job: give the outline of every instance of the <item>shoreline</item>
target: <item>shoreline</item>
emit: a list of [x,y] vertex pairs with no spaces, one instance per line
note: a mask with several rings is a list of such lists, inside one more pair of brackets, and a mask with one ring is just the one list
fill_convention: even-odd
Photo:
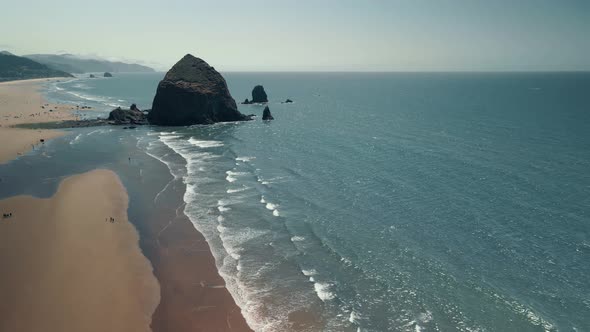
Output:
[[194,226],[187,216],[182,212],[171,220],[158,216],[148,221],[143,220],[144,232],[140,231],[141,235],[141,246],[146,256],[151,260],[154,267],[154,273],[161,284],[161,295],[160,302],[152,317],[152,331],[157,332],[175,331],[179,332],[202,331],[253,331],[248,325],[239,307],[226,287],[225,280],[221,277],[210,248],[205,238]]
[[[160,299],[151,316],[151,328],[153,332],[202,330],[209,331],[252,331],[247,323],[235,301],[225,286],[225,282],[219,273],[212,253],[205,239],[188,218],[182,212],[172,220],[162,214],[143,218],[133,218],[130,222],[138,230],[140,251],[151,263],[152,271],[161,288],[158,295]],[[39,86],[48,79],[0,82],[0,139],[7,143],[0,150],[0,165],[14,159],[35,147],[41,138],[46,140],[64,135],[63,131],[48,129],[13,128],[17,125],[73,120],[75,108],[70,105],[51,105],[42,108],[46,103]],[[54,112],[47,112],[48,107]],[[74,206],[66,204],[68,208]],[[15,198],[10,196],[7,200]]]
[[77,119],[73,112],[77,109],[69,105],[51,104],[47,102],[40,90],[43,83],[59,80],[64,78],[45,78],[39,79],[24,80],[0,82],[0,139],[3,143],[0,147],[0,164],[5,163],[22,155],[33,149],[44,141],[64,135],[63,131],[44,129],[33,129],[15,128],[16,125],[35,123],[43,123]]
[[[0,275],[0,293],[4,296],[0,305],[0,330],[89,331],[121,330],[130,331],[149,331],[152,314],[159,302],[159,285],[152,271],[152,266],[139,247],[139,234],[127,218],[128,195],[117,175],[111,171],[98,169],[87,173],[69,176],[61,182],[55,194],[49,198],[37,198],[30,196],[15,196],[0,200],[0,210],[13,215],[0,221],[0,264],[6,267]],[[106,221],[112,216],[116,222]]]

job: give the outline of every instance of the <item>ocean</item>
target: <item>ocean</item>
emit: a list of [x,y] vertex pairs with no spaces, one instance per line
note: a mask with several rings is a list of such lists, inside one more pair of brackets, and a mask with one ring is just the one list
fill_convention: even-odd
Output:
[[[7,185],[0,187],[0,198],[20,193],[48,197],[63,177],[101,166],[117,172],[130,193],[129,217],[132,222],[149,213],[184,214],[207,239],[228,289],[253,329],[264,331],[590,331],[590,143],[590,73],[222,73],[236,102],[249,98],[252,87],[262,83],[269,96],[269,106],[275,121],[261,122],[262,105],[238,105],[241,113],[259,115],[256,121],[185,127],[144,127],[134,130],[106,127],[67,130],[69,134],[0,167],[0,176]],[[113,107],[133,104],[149,109],[162,73],[116,74],[112,79],[83,77],[45,85],[46,96],[52,101],[94,107],[85,116],[104,117]],[[294,103],[281,103],[289,97]]]

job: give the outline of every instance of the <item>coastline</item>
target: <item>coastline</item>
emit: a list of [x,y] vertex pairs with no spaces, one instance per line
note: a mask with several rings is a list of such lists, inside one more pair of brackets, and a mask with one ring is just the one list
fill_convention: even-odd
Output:
[[242,314],[240,309],[226,287],[224,279],[220,275],[210,248],[205,238],[194,226],[185,214],[181,213],[171,220],[156,215],[150,220],[141,221],[145,228],[141,235],[141,246],[146,256],[151,260],[154,267],[154,273],[161,284],[161,295],[160,302],[152,318],[152,331],[157,332],[175,331],[179,332],[202,331],[252,331]]
[[48,104],[40,90],[42,84],[49,81],[55,81],[59,78],[26,80],[0,82],[0,141],[4,143],[0,145],[0,164],[7,162],[33,149],[37,144],[41,144],[41,139],[46,140],[61,136],[65,133],[57,130],[13,128],[17,124],[38,123],[77,119],[74,114],[75,108],[69,105]]
[[[215,331],[251,331],[233,298],[225,287],[225,283],[218,270],[208,244],[202,234],[198,232],[187,217],[180,213],[183,217],[172,220],[159,214],[149,218],[135,218],[131,221],[139,231],[139,239],[128,243],[140,243],[141,253],[149,260],[161,289],[157,296],[161,299],[150,315],[151,327],[152,331],[192,331],[196,330]],[[75,120],[75,108],[69,105],[47,104],[40,90],[40,85],[52,79],[37,79],[0,83],[0,138],[4,143],[0,149],[0,165],[25,153],[40,143],[40,139],[46,140],[64,135],[64,131],[44,129],[24,129],[11,127],[18,124],[49,122],[65,120]],[[30,207],[35,199],[30,197],[24,202],[19,201],[24,197],[18,196],[8,198],[2,201],[2,210],[15,214],[16,206],[25,205]],[[62,201],[63,209],[77,208],[76,203]],[[30,268],[46,269],[46,265],[35,262],[30,264]],[[0,287],[10,287],[11,283],[0,279]],[[96,183],[92,185],[86,185],[86,191],[102,184]],[[62,233],[54,229],[50,231],[57,237]],[[10,317],[20,318],[19,313],[11,313]],[[8,322],[0,322],[0,327],[14,323]],[[2,313],[9,309],[0,307]],[[122,330],[134,330],[126,328]]]
[[[133,225],[127,219],[128,195],[115,172],[104,170],[95,170],[84,174],[70,176],[61,182],[57,191],[52,197],[44,199],[27,196],[15,196],[0,201],[0,210],[4,213],[12,213],[12,217],[4,218],[0,224],[0,264],[6,267],[0,275],[0,293],[3,299],[0,305],[0,330],[53,331],[77,330],[84,331],[124,330],[129,331],[149,331],[151,316],[159,301],[159,285],[152,272],[152,267],[138,246],[139,236]],[[111,223],[105,220],[111,217],[116,221]]]

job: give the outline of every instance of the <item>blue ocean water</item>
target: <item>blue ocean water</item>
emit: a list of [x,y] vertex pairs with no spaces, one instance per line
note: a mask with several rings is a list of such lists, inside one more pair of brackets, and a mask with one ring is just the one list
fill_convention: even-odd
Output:
[[[221,274],[251,326],[260,331],[590,331],[590,73],[225,73],[232,96],[239,101],[249,97],[253,85],[263,84],[269,96],[269,106],[276,120],[174,128],[152,127],[131,133],[118,128],[77,131],[51,144],[53,149],[66,151],[87,141],[85,149],[95,149],[97,141],[117,138],[146,156],[144,161],[167,166],[167,180],[157,182],[158,189],[134,194],[159,196],[174,188],[183,188],[184,213],[207,238]],[[111,79],[80,78],[46,86],[50,100],[93,106],[98,116],[115,107],[137,103],[140,108],[149,108],[162,73],[144,74],[119,74]],[[238,105],[242,113],[262,115],[261,105]],[[281,103],[289,97],[293,104]]]

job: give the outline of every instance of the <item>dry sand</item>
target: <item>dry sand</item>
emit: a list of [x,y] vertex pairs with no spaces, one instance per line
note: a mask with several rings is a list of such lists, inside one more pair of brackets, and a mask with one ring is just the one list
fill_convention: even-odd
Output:
[[[138,245],[139,238],[134,226],[127,221],[128,196],[118,177],[112,171],[96,170],[91,172],[67,178],[61,183],[57,192],[53,197],[46,199],[23,196],[13,197],[0,201],[0,212],[13,214],[11,218],[0,218],[0,331],[148,331],[152,315],[159,301],[159,286],[153,274],[151,264],[143,255]],[[116,218],[114,223],[104,220],[111,217]]]
[[33,148],[33,145],[40,144],[40,139],[50,139],[64,134],[63,132],[51,130],[35,130],[12,128],[15,124],[50,122],[55,121],[76,119],[75,115],[71,112],[76,108],[68,105],[47,104],[39,90],[42,84],[49,80],[58,80],[56,79],[36,79],[30,80],[4,82],[0,82],[0,164],[11,160]]

